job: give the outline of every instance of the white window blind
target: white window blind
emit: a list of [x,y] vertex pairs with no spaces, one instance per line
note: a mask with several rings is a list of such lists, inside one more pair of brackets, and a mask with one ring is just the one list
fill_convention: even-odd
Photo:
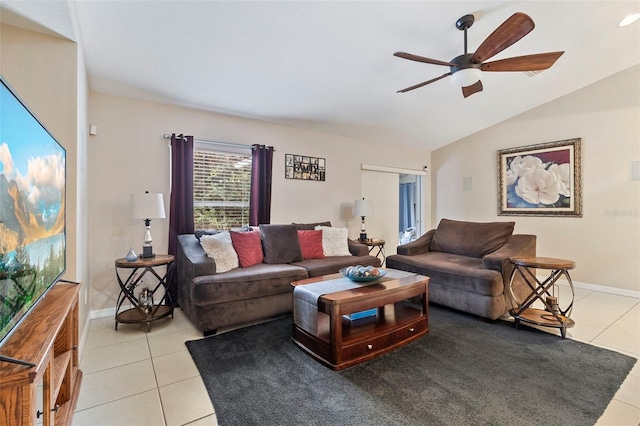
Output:
[[222,146],[218,147],[214,144],[197,144],[194,148],[194,224],[196,229],[227,229],[233,227],[238,227],[248,224],[249,218],[249,197],[251,177],[251,148],[243,149],[226,149]]

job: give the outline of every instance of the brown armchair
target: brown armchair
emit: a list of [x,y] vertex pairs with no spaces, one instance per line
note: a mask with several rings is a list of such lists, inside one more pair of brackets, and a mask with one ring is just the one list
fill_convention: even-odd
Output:
[[[466,222],[442,219],[437,228],[428,232],[415,241],[398,247],[396,255],[388,256],[386,260],[387,267],[430,276],[429,293],[429,301],[494,320],[502,316],[511,308],[511,295],[508,287],[513,265],[508,261],[511,256],[536,256],[536,235],[512,234],[516,222],[498,222],[488,223]],[[517,274],[512,285],[516,297],[520,298],[528,294],[528,287]]]

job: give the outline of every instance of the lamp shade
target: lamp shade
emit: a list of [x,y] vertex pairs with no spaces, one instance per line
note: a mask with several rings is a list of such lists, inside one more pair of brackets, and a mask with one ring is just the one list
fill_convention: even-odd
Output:
[[162,193],[157,193],[153,194],[146,192],[143,194],[131,194],[131,219],[148,219],[165,218],[165,213],[163,197]]
[[481,69],[475,68],[468,68],[457,71],[451,75],[451,83],[458,87],[465,87],[470,86],[480,80],[482,73]]
[[372,215],[372,206],[371,201],[363,199],[354,201],[353,215],[363,217]]

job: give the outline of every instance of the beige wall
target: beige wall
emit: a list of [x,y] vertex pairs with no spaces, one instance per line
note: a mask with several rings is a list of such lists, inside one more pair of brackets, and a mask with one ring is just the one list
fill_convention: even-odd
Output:
[[[583,89],[442,148],[432,153],[432,220],[435,224],[442,218],[484,221],[506,221],[515,220],[517,233],[530,233],[538,235],[538,255],[565,258],[575,260],[578,267],[571,273],[574,281],[617,288],[634,292],[640,292],[640,182],[630,182],[630,161],[640,159],[640,67],[636,66]],[[571,218],[497,216],[497,169],[496,150],[565,139],[583,138],[583,218]],[[473,192],[462,192],[463,176],[473,176],[474,188]]]
[[[142,221],[132,221],[129,216],[130,194],[146,191],[164,193],[167,213],[169,198],[169,158],[168,141],[163,139],[163,134],[172,132],[193,135],[198,139],[228,142],[250,145],[256,143],[274,146],[276,150],[273,164],[272,223],[304,222],[330,220],[336,226],[349,226],[352,238],[357,236],[359,223],[357,219],[346,218],[343,212],[361,194],[360,163],[420,170],[431,161],[429,152],[375,144],[364,141],[192,109],[133,100],[96,93],[90,95],[90,123],[98,127],[98,134],[89,138],[89,158],[90,278],[92,285],[92,310],[112,309],[119,289],[114,274],[114,259],[125,256],[130,246],[139,252],[144,232]],[[284,179],[284,157],[286,153],[307,155],[326,158],[327,170],[325,182],[318,182]],[[168,219],[151,221],[155,252],[162,253],[167,251]],[[389,224],[394,230],[398,224]]]
[[0,25],[0,73],[43,124],[66,149],[66,173],[67,191],[66,196],[67,268],[63,278],[69,280],[82,282],[84,286],[80,299],[80,322],[81,332],[89,312],[88,304],[85,304],[84,292],[88,291],[86,267],[86,252],[78,249],[85,246],[86,237],[83,232],[80,206],[84,197],[83,187],[84,159],[78,156],[82,142],[78,135],[87,126],[77,119],[80,115],[86,116],[86,102],[82,103],[77,100],[87,97],[86,78],[78,78],[78,47],[73,41],[21,29],[7,25]]
[[84,287],[81,296],[79,315],[81,327],[80,331],[83,337],[80,343],[82,352],[87,330],[83,328],[90,313],[91,287],[89,277],[89,268],[88,263],[89,259],[88,210],[88,160],[87,156],[89,101],[89,86],[82,44],[77,44],[78,59],[77,64],[77,119],[76,184],[76,220],[75,225],[78,237],[76,241],[76,280],[82,282]]
[[[249,144],[258,143],[275,146],[272,223],[329,219],[339,226],[349,226],[352,236],[357,236],[358,220],[347,220],[344,212],[360,194],[360,167],[361,163],[421,170],[426,164],[434,175],[430,195],[428,175],[425,196],[431,197],[433,208],[427,202],[425,230],[444,216],[466,220],[516,220],[516,232],[537,234],[539,254],[574,259],[579,265],[573,273],[574,280],[634,291],[640,290],[640,219],[640,182],[629,182],[629,160],[640,158],[640,104],[639,71],[636,67],[434,152],[427,152],[387,147],[359,140],[178,107],[136,101],[94,93],[89,99],[83,61],[74,42],[1,24],[0,29],[0,72],[67,150],[67,189],[68,263],[65,278],[91,284],[91,310],[113,308],[117,291],[112,260],[125,254],[129,246],[140,247],[143,226],[129,219],[129,194],[146,190],[163,192],[168,207],[169,185],[169,151],[163,133],[182,132],[203,139]],[[584,218],[497,217],[496,170],[495,150],[574,137],[584,138]],[[284,153],[303,154],[327,158],[327,181],[323,183],[284,179]],[[153,224],[156,251],[166,251],[168,220],[156,220]],[[462,176],[474,177],[474,192],[462,192]],[[87,106],[91,123],[98,126],[98,136],[87,136]],[[89,313],[81,294],[81,326]]]

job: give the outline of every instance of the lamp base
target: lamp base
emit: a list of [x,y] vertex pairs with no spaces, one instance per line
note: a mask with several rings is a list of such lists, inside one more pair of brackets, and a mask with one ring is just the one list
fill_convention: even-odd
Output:
[[367,236],[367,234],[365,233],[360,233],[359,240],[360,242],[364,242],[368,241]]
[[141,255],[138,257],[143,258],[151,258],[155,256],[155,254],[153,254],[152,246],[143,246],[143,251]]

